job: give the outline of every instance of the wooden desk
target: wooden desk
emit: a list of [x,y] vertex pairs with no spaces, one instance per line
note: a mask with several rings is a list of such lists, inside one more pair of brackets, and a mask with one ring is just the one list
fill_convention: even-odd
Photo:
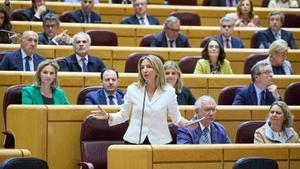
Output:
[[25,149],[0,149],[0,163],[2,163],[6,160],[13,157],[28,157],[32,154],[31,153],[29,150]]
[[[147,10],[147,14],[157,17],[162,24],[166,18],[171,12],[176,11],[190,11],[199,14],[201,18],[201,24],[204,26],[214,26],[219,25],[219,19],[223,16],[228,13],[232,13],[236,11],[236,8],[219,7],[205,6],[185,6],[163,5],[148,5]],[[132,15],[133,13],[132,5],[130,4],[124,5],[126,4],[107,4],[102,3],[94,5],[93,10],[97,13],[101,14],[102,21],[111,22],[115,24],[119,23],[124,17]],[[58,14],[60,14],[65,11],[72,11],[80,9],[80,3],[51,2],[46,2],[47,6]],[[255,13],[260,17],[260,22],[263,27],[268,26],[266,18],[268,14],[272,9],[257,7],[254,8]],[[17,1],[19,2],[11,1],[13,9],[22,8],[28,8],[31,6],[31,2],[27,1]],[[300,9],[279,9],[285,13],[293,13],[300,14]],[[215,15],[210,15],[213,13]]]
[[120,167],[123,169],[185,169],[193,168],[226,169],[231,169],[236,161],[241,158],[254,156],[261,157],[259,156],[266,157],[276,160],[280,169],[295,169],[299,167],[300,157],[295,153],[299,153],[300,145],[290,144],[271,144],[263,144],[259,145],[247,144],[242,145],[170,145],[165,146],[153,145],[141,145],[137,146],[127,145],[113,145],[109,147],[108,154],[108,169],[119,169]]
[[[40,105],[12,105],[8,107],[7,122],[7,128],[14,133],[16,141],[16,148],[25,148],[31,151],[32,155],[47,160],[50,169],[73,169],[77,167],[77,164],[80,160],[80,146],[79,141],[81,124],[84,118],[89,115],[91,110],[97,109],[97,106],[72,105],[68,106]],[[258,119],[263,120],[265,119],[269,106],[217,106],[217,116],[216,120],[225,126],[230,137],[233,142],[235,141],[235,134],[240,124],[245,121]],[[299,134],[300,130],[300,106],[290,106],[291,111],[295,114],[295,123],[294,127]],[[235,160],[239,156],[231,150],[225,150],[224,161],[230,166],[233,160]],[[194,113],[194,109],[193,106],[180,106],[180,111],[184,117],[191,118]],[[243,148],[239,145],[240,151],[238,154],[244,154],[250,153],[254,154],[255,151],[249,151],[249,149]],[[109,112],[114,112],[118,110],[118,107],[112,106],[101,106]],[[236,151],[239,150],[236,145],[231,145],[236,147]],[[168,156],[161,156],[161,158],[168,158]],[[186,155],[190,153],[185,153],[181,155]],[[272,157],[276,156],[276,152]],[[189,155],[185,157],[193,157]],[[200,157],[198,153],[197,157]],[[264,152],[256,151],[262,153]]]

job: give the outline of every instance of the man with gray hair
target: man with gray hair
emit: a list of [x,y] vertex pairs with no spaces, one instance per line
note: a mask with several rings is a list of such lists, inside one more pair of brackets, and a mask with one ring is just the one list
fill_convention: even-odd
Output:
[[220,26],[221,34],[214,37],[214,38],[218,40],[224,48],[244,48],[244,45],[241,39],[239,38],[232,37],[232,34],[234,30],[235,23],[235,19],[232,17],[228,15],[225,15],[224,17],[220,19]]
[[42,56],[37,53],[36,52],[38,41],[38,35],[36,32],[32,31],[26,31],[22,33],[21,42],[21,48],[15,51],[9,52],[5,54],[1,62],[0,63],[0,70],[22,71],[35,71],[40,63],[46,58]]
[[157,34],[153,39],[151,43],[151,47],[167,47],[171,48],[186,47],[190,47],[190,45],[187,37],[180,33],[180,21],[177,17],[173,16],[169,16],[165,21],[163,31]]
[[60,21],[57,15],[53,13],[49,13],[45,15],[43,19],[43,26],[44,32],[42,32],[38,34],[39,38],[39,44],[52,45],[67,45],[71,44],[69,35],[65,32],[67,32],[67,30],[62,31],[64,32],[58,33],[60,24]]
[[284,22],[285,18],[284,14],[282,12],[274,10],[275,11],[271,11],[268,16],[269,28],[258,32],[258,42],[259,48],[263,48],[268,49],[271,43],[276,40],[281,39],[285,40],[288,44],[289,48],[293,49],[297,49],[297,46],[293,36],[292,32],[287,31],[282,29],[282,26]]
[[193,129],[194,128],[178,128],[177,137],[177,144],[227,144],[231,143],[231,142],[224,127],[224,126],[217,122],[215,122],[216,112],[216,105],[217,105],[215,101],[212,97],[208,96],[200,96],[202,97],[198,98],[195,104],[195,114],[192,120],[195,121],[195,120],[199,120],[197,128]]
[[276,85],[274,85],[272,81],[273,79],[273,73],[272,68],[270,64],[266,62],[257,62],[251,69],[251,73],[252,83],[249,85],[238,89],[236,93],[236,95],[233,102],[233,105],[271,105],[274,101],[279,100],[281,99]]
[[277,40],[276,40],[270,45],[269,50],[269,57],[259,62],[265,62],[269,63],[272,67],[272,70],[274,74],[286,75],[290,75],[293,73],[291,63],[285,58],[287,58],[288,50],[288,46],[287,42],[281,39]]
[[58,62],[60,66],[60,71],[75,72],[101,72],[105,67],[105,66],[101,59],[98,57],[88,55],[88,54],[90,47],[91,41],[90,37],[87,33],[81,32],[79,32],[73,36],[73,44],[74,54],[58,61]]

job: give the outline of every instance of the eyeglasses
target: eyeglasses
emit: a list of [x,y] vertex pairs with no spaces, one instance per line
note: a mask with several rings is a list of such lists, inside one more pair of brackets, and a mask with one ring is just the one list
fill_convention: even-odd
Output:
[[231,25],[222,25],[222,28],[227,28],[225,27],[231,28],[233,26]]
[[173,29],[168,27],[166,28],[175,33],[176,33],[180,31],[180,29]]
[[216,108],[208,108],[203,110],[206,112],[216,112]]
[[146,5],[146,3],[136,3],[132,5],[135,7],[142,6],[144,6]]

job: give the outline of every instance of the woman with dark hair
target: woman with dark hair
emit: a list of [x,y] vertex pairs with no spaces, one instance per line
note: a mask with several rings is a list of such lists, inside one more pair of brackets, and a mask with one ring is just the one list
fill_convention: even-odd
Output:
[[230,63],[226,58],[225,60],[226,54],[223,47],[218,40],[212,38],[210,39],[209,39],[204,48],[202,51],[202,58],[204,59],[199,59],[196,65],[194,72],[194,74],[233,74],[230,64]]
[[240,0],[237,5],[237,9],[236,14],[233,15],[236,20],[235,25],[241,27],[259,27],[260,25],[259,21],[259,17],[258,16],[254,14],[253,5],[252,1],[250,0]]
[[270,107],[267,119],[265,125],[264,125],[255,131],[254,138],[254,143],[299,143],[299,137],[297,133],[293,128],[294,117],[286,103],[282,101],[275,101]]
[[50,60],[46,60],[42,62],[41,62],[38,67],[35,74],[35,82],[32,86],[24,87],[22,90],[22,104],[35,104],[40,105],[45,104],[49,105],[52,104],[57,105],[70,104],[66,96],[65,95],[63,90],[58,87],[58,82],[57,73],[59,69],[59,65],[54,61]]
[[9,16],[5,10],[6,9],[0,8],[0,43],[11,43],[13,42],[13,38],[15,34],[13,33],[11,33],[12,27],[12,25],[11,25]]

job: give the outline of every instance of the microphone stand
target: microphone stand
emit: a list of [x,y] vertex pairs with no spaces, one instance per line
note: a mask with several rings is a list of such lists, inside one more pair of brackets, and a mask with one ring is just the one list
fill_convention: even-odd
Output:
[[142,108],[142,110],[141,123],[140,127],[139,142],[137,143],[141,144],[141,139],[143,124],[143,120],[145,108],[145,102],[147,87],[147,81],[145,81],[144,88],[145,88],[144,93],[143,103]]

